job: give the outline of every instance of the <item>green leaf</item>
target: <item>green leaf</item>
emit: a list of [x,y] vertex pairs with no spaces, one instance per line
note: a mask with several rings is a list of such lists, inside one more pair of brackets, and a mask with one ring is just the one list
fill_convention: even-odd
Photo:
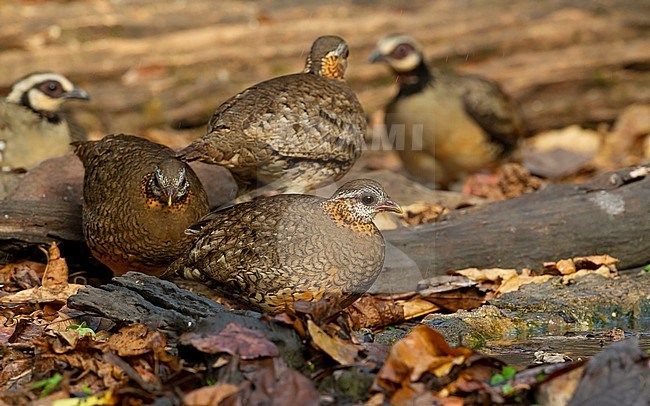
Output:
[[506,381],[506,378],[501,374],[497,373],[491,377],[490,384],[493,386],[499,385]]
[[67,326],[66,330],[77,330],[78,333],[80,337],[84,337],[85,335],[90,334],[93,338],[97,335],[96,334],[91,328],[87,327],[86,323],[84,320],[82,323],[78,325],[72,324],[68,326]]
[[507,395],[514,391],[514,387],[510,385],[503,385],[502,388],[503,393]]
[[58,385],[62,380],[62,375],[58,373],[51,377],[51,378],[39,381],[33,384],[30,389],[32,390],[34,389],[43,388],[39,396],[41,398],[48,396]]
[[515,376],[517,372],[515,368],[510,366],[504,366],[502,370],[502,375],[507,379],[509,379]]

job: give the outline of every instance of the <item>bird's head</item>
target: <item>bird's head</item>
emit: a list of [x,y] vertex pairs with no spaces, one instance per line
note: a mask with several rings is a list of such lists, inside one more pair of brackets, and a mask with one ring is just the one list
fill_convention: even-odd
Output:
[[345,41],[341,38],[337,36],[321,36],[314,41],[306,61],[304,72],[315,74],[333,79],[339,79],[343,81],[348,62],[347,59],[349,55],[349,50]]
[[82,89],[77,87],[69,80],[63,76],[52,72],[36,72],[28,75],[18,80],[13,84],[10,92],[6,99],[9,102],[22,105],[29,108],[38,113],[56,113],[64,102],[69,99],[89,100],[89,96],[87,92]]
[[186,177],[186,169],[183,163],[174,158],[169,158],[162,161],[155,166],[148,180],[146,193],[149,198],[170,207],[174,204],[183,201],[189,193],[190,185]]
[[382,62],[387,63],[397,74],[401,73],[410,72],[417,68],[423,61],[423,54],[421,45],[410,36],[401,34],[391,34],[381,38],[377,43],[375,48],[369,55],[369,62],[373,63]]
[[341,221],[354,223],[367,224],[372,222],[376,214],[386,211],[391,211],[399,214],[403,213],[401,207],[392,200],[378,182],[370,179],[358,179],[346,183],[337,190],[324,204],[329,210],[331,215]]

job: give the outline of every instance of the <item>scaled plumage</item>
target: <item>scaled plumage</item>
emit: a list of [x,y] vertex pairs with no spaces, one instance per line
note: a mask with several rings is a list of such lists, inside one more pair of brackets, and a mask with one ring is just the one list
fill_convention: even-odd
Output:
[[374,215],[382,211],[402,212],[399,206],[391,200],[379,183],[365,178],[345,183],[328,199],[307,195],[278,195],[243,203],[212,213],[188,230],[196,239],[189,252],[171,265],[166,274],[201,280],[236,302],[261,311],[276,312],[291,308],[296,300],[314,301],[328,294],[337,298],[342,307],[349,305],[372,285],[382,268],[384,257],[384,239],[373,222]]
[[193,239],[184,233],[185,229],[197,221],[208,212],[209,208],[206,194],[199,180],[189,166],[175,158],[173,150],[140,137],[120,134],[107,136],[101,140],[76,143],[76,153],[84,164],[83,225],[86,241],[94,256],[118,274],[133,270],[154,274],[163,270],[189,247]]
[[283,191],[302,192],[337,181],[348,171],[360,155],[366,129],[366,122],[363,110],[354,93],[342,79],[347,65],[348,47],[340,37],[325,36],[317,39],[312,46],[304,72],[279,77],[256,84],[231,98],[218,107],[208,125],[207,134],[179,152],[179,157],[188,161],[197,160],[226,167],[230,170],[238,183],[240,195],[265,184],[271,184],[273,188]]

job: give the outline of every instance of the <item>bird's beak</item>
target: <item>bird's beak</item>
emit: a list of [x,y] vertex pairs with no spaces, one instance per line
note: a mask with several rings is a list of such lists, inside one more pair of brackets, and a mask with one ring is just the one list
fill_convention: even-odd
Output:
[[396,203],[390,199],[387,199],[385,203],[376,207],[377,212],[378,211],[390,211],[400,215],[403,214],[403,209]]
[[167,198],[167,203],[168,207],[171,207],[173,203],[173,197],[176,195],[177,191],[175,188],[171,187],[170,187],[165,190]]
[[378,49],[374,49],[369,55],[367,60],[371,63],[384,62],[386,59],[386,57],[380,53]]
[[63,97],[71,99],[89,100],[90,98],[89,94],[84,90],[80,88],[75,87],[72,91],[64,93]]

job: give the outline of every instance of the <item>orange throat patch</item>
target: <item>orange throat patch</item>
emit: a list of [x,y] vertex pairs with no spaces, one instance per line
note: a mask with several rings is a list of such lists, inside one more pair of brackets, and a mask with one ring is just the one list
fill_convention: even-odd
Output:
[[350,209],[346,203],[340,201],[338,202],[326,202],[322,204],[323,210],[327,215],[333,219],[338,226],[350,229],[362,236],[367,236],[375,234],[376,228],[373,223],[363,223],[351,215]]
[[321,68],[321,72],[322,76],[332,79],[343,80],[344,78],[344,74],[339,63],[338,58],[334,56],[327,57],[322,60]]
[[192,193],[191,189],[180,201],[172,202],[171,206],[166,203],[161,201],[157,198],[151,195],[147,187],[148,183],[151,178],[152,174],[148,173],[143,179],[141,183],[141,190],[142,194],[145,199],[145,206],[150,209],[166,210],[170,212],[177,212],[185,210],[191,198]]

